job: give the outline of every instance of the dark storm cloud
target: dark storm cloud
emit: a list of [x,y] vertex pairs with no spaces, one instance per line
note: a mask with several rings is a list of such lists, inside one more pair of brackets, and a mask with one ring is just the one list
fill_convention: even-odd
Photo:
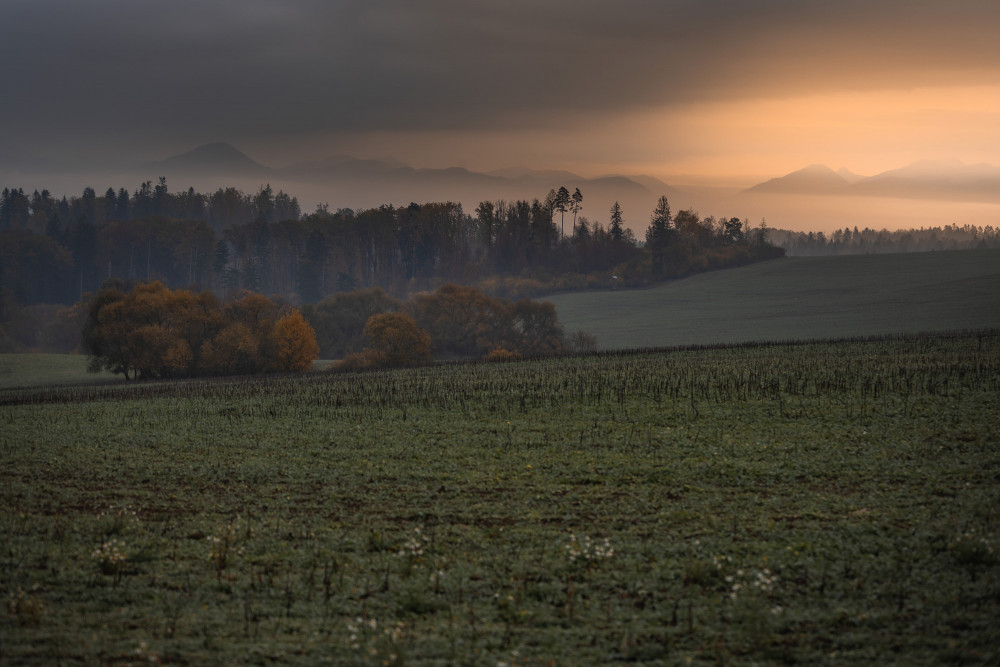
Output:
[[5,62],[0,109],[0,139],[25,144],[83,134],[104,138],[109,144],[149,137],[209,140],[241,136],[463,128],[546,127],[572,115],[691,101],[847,89],[969,83],[1000,68],[1000,51],[995,46],[1000,4],[991,0],[957,0],[947,3],[912,0],[858,1],[584,0],[476,2],[457,0],[388,0],[277,2],[257,0],[153,2],[98,0],[68,3],[45,0],[7,1],[0,33],[0,61]]

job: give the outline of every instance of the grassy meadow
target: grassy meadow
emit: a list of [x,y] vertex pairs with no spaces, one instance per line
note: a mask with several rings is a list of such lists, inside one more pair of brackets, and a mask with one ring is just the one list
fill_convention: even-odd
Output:
[[997,664],[1000,649],[1000,331],[973,334],[886,338],[859,341],[602,354],[506,364],[458,364],[378,373],[0,390],[0,594],[0,663],[7,665],[100,664],[504,665]]
[[706,273],[643,290],[559,294],[544,298],[554,303],[567,331],[583,330],[595,335],[600,349],[625,349],[688,345],[833,338],[1000,327],[1000,249],[982,250],[820,257],[792,257],[729,270]]
[[22,387],[36,387],[52,385],[77,384],[89,384],[120,381],[120,377],[107,372],[92,374],[86,371],[88,358],[84,355],[32,353],[30,354],[0,354],[0,390]]

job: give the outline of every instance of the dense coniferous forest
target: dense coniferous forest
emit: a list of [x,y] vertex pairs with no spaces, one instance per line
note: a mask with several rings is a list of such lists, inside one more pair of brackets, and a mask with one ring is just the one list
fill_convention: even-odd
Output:
[[[768,242],[768,229],[737,219],[701,218],[690,210],[672,214],[665,196],[651,216],[643,243],[635,238],[620,206],[586,216],[584,193],[552,189],[543,199],[481,202],[472,214],[450,201],[353,211],[322,206],[304,215],[296,198],[266,185],[253,194],[229,187],[207,195],[192,190],[171,193],[164,177],[156,183],[145,181],[133,192],[109,187],[102,195],[88,186],[79,197],[53,197],[50,192],[5,188],[0,196],[0,339],[1,349],[73,349],[78,341],[69,323],[79,321],[82,304],[109,279],[133,283],[157,281],[170,288],[209,291],[227,302],[248,292],[265,294],[289,304],[317,304],[337,294],[378,288],[399,299],[449,283],[473,286],[493,297],[514,299],[557,291],[641,286],[698,272],[782,256],[785,252]],[[628,212],[643,221],[650,212]]]

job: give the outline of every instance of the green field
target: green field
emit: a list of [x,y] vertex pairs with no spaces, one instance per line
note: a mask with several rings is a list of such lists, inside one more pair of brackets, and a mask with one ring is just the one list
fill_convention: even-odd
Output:
[[562,294],[544,298],[554,304],[567,331],[583,330],[595,335],[600,349],[628,349],[686,345],[835,338],[1000,327],[1000,249],[984,250],[876,255],[786,258],[735,269],[701,274],[649,289]]
[[1,664],[26,664],[438,664],[443,665],[720,664],[997,664],[1000,651],[1000,331],[969,335],[602,355],[506,364],[449,365],[382,373],[0,390]]
[[[0,354],[0,390],[4,390],[74,384],[83,385],[118,383],[123,381],[122,376],[104,370],[96,374],[87,372],[87,355],[30,353],[31,354]],[[313,365],[314,370],[322,370],[330,364],[329,360],[316,360]]]
[[8,389],[20,387],[35,387],[51,385],[76,384],[89,384],[118,381],[120,377],[107,372],[92,374],[86,372],[88,358],[83,355],[53,354],[0,354],[0,389]]

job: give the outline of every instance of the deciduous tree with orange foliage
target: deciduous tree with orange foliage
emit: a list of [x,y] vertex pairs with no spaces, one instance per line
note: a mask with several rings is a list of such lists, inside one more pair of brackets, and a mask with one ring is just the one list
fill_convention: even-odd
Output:
[[90,355],[89,370],[107,370],[124,375],[126,379],[189,377],[199,375],[225,375],[277,371],[300,371],[308,368],[318,351],[312,330],[297,310],[285,311],[264,296],[250,294],[224,307],[208,292],[196,294],[186,290],[172,291],[158,282],[137,285],[128,294],[113,284],[102,288],[91,301],[83,333],[83,349]]
[[274,328],[274,339],[277,350],[276,360],[277,364],[275,370],[286,372],[299,372],[307,370],[318,355],[319,349],[314,332],[297,309],[279,319]]
[[371,316],[365,327],[364,334],[370,345],[360,352],[347,355],[336,367],[339,370],[354,370],[371,368],[408,366],[433,361],[430,335],[418,326],[411,316],[400,313],[384,313]]

